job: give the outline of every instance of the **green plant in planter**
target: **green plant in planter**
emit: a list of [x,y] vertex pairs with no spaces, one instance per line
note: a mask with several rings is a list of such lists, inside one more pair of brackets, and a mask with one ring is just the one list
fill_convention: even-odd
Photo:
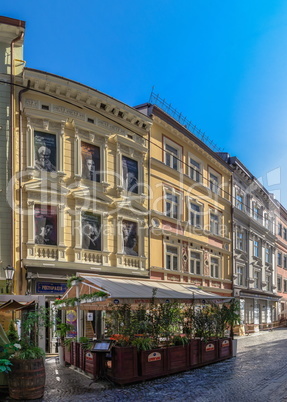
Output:
[[67,286],[69,289],[72,285],[73,280],[74,281],[79,282],[81,282],[85,279],[79,276],[74,275],[70,277],[69,277],[67,281]]
[[189,340],[186,336],[178,335],[174,335],[171,340],[172,344],[176,346],[183,346],[187,344],[188,344]]
[[18,333],[15,327],[15,324],[13,320],[11,320],[9,326],[9,328],[7,332],[7,336],[10,342],[13,343],[19,342],[19,338]]
[[83,336],[79,338],[79,342],[81,345],[82,349],[86,350],[90,350],[92,346],[92,343],[88,337]]
[[64,342],[67,332],[71,331],[73,328],[73,326],[71,324],[59,322],[58,324],[57,322],[57,328],[55,332],[56,336],[60,339],[60,342],[61,346],[64,346]]
[[71,346],[71,343],[75,341],[75,338],[65,338],[63,342],[64,346],[68,349],[66,350],[70,350]]
[[225,320],[226,328],[230,327],[230,335],[233,340],[234,336],[234,331],[233,333],[234,326],[240,323],[240,304],[239,300],[233,299],[232,299],[228,305],[224,304],[222,308],[223,308],[224,320]]
[[0,359],[0,373],[6,373],[6,374],[10,372],[11,370],[12,362],[11,364],[10,360],[6,359]]
[[145,337],[138,337],[131,341],[132,346],[138,347],[136,348],[139,350],[146,351],[157,347],[157,346],[154,339]]

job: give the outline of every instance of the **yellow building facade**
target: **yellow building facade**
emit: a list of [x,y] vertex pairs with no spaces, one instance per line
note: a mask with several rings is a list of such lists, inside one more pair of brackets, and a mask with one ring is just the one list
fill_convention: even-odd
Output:
[[98,274],[114,274],[141,277],[148,277],[148,238],[146,234],[148,226],[148,132],[151,122],[149,118],[126,105],[93,89],[66,79],[39,71],[25,68],[20,76],[16,77],[16,82],[24,88],[15,87],[15,99],[19,100],[17,106],[20,113],[15,125],[14,140],[14,179],[11,187],[14,192],[15,227],[14,234],[14,265],[16,269],[14,280],[14,292],[18,294],[61,294],[65,289],[67,277],[78,272],[88,272]]
[[198,286],[222,296],[232,296],[232,288],[231,183],[231,170],[220,157],[189,131],[157,106],[148,104],[136,107],[151,118],[153,122],[149,139],[150,153],[150,197],[149,201],[150,219],[150,275],[151,279],[183,282]]

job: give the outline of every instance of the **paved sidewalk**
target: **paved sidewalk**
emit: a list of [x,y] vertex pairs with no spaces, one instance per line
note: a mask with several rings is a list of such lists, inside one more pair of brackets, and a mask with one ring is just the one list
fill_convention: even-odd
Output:
[[[42,402],[70,402],[103,401],[108,402],[121,401],[144,401],[149,402],[154,401],[159,402],[163,401],[222,402],[276,402],[287,401],[287,362],[286,358],[287,344],[287,327],[270,331],[238,338],[238,357],[179,374],[159,379],[125,387],[114,386],[104,381],[94,382],[86,376],[70,368],[60,366],[54,357],[47,357],[46,362],[46,368],[47,376],[45,394]],[[12,400],[6,397],[5,401]]]

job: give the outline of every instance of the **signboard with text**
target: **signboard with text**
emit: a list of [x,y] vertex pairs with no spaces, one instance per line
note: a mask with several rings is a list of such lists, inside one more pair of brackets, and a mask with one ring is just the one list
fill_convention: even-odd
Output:
[[67,288],[67,284],[65,283],[60,283],[42,282],[37,282],[36,285],[36,293],[47,294],[61,294],[66,292]]

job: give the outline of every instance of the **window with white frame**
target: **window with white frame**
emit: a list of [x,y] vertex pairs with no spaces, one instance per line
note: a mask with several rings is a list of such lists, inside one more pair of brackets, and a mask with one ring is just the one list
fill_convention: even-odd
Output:
[[166,263],[166,269],[171,270],[178,270],[178,248],[174,246],[170,245],[166,245],[166,259],[165,257]]
[[244,286],[245,284],[245,276],[246,278],[245,270],[245,266],[241,265],[237,265],[237,270],[236,272],[237,276],[237,280],[236,282],[238,286]]
[[270,224],[269,217],[267,213],[265,213],[264,216],[264,224],[265,228],[269,229],[270,228]]
[[179,219],[180,211],[180,194],[174,191],[166,189],[164,194],[165,198],[165,215],[172,218]]
[[40,171],[53,172],[57,171],[57,136],[51,133],[36,131],[35,129],[34,134],[34,168]]
[[287,291],[287,280],[284,279],[284,293],[286,293]]
[[214,278],[219,278],[219,258],[213,257],[211,257],[210,262],[210,276]]
[[278,266],[282,266],[282,254],[283,253],[279,252],[277,254],[277,264]]
[[282,291],[282,276],[279,276],[278,274],[277,281],[277,291],[280,292]]
[[254,240],[253,243],[253,255],[254,257],[258,257],[258,258],[260,257],[259,242],[258,240]]
[[269,274],[266,274],[266,279],[265,277],[266,281],[266,291],[270,291],[269,292],[271,291],[272,279],[271,274],[267,273]]
[[254,270],[254,288],[259,289],[261,286],[261,272],[258,270]]
[[280,223],[278,223],[278,235],[282,237],[282,224]]
[[192,156],[190,156],[189,159],[189,174],[190,178],[197,182],[202,182],[201,163]]
[[48,245],[58,245],[57,231],[58,233],[57,226],[57,207],[49,205],[35,204],[34,213],[35,240],[35,244]]
[[255,203],[253,205],[253,217],[255,220],[259,220],[260,216],[260,210],[259,206]]
[[201,254],[192,250],[190,250],[190,273],[200,275],[201,273]]
[[212,234],[219,235],[220,219],[220,215],[218,213],[210,212],[210,231]]
[[164,147],[165,151],[164,155],[165,161],[164,159],[165,164],[173,169],[178,170],[179,172],[181,164],[180,159],[181,161],[182,150],[180,146],[173,142],[168,139],[165,138],[164,143]]
[[243,207],[244,201],[243,195],[241,193],[237,192],[236,195],[236,208],[240,209],[239,210],[243,211]]
[[189,219],[190,225],[198,227],[201,227],[202,225],[202,205],[199,204],[191,201],[189,204]]
[[219,194],[220,179],[219,175],[213,172],[210,172],[209,177],[209,186],[210,190],[216,194]]
[[246,232],[243,230],[237,230],[236,235],[236,247],[238,250],[245,251],[246,237]]
[[271,263],[271,250],[270,246],[266,245],[265,250],[265,262],[269,264]]
[[283,235],[284,240],[287,240],[287,228],[285,227],[284,226]]
[[283,265],[284,269],[287,269],[287,255],[285,254],[284,253],[283,261]]

